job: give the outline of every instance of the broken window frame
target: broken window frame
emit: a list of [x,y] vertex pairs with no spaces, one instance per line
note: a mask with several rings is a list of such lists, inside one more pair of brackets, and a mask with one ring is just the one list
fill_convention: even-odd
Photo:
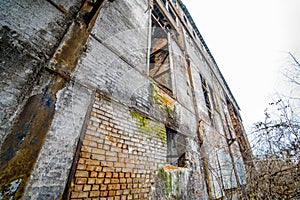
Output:
[[183,15],[184,22],[185,22],[187,26],[188,24],[188,23],[187,19],[185,15]]
[[[156,82],[157,82],[159,87],[172,97],[173,95],[173,79],[172,74],[173,76],[172,63],[172,56],[171,58],[172,53],[171,48],[169,43],[171,34],[176,32],[174,28],[165,15],[161,10],[159,5],[154,2],[152,14],[151,27],[151,33],[149,58],[149,62],[148,75]],[[157,50],[153,52],[155,46],[153,46],[153,42],[155,38],[153,31],[159,31],[159,35],[163,38],[159,38],[167,40],[166,44],[162,46]],[[155,60],[163,61],[160,63],[156,63]],[[166,56],[162,59],[160,59],[159,56]],[[158,29],[155,30],[154,26]],[[155,55],[159,53],[161,55]],[[161,72],[158,74],[156,73]],[[156,72],[153,71],[156,70]]]
[[173,20],[175,21],[176,25],[178,25],[178,20],[174,10],[170,4],[169,3],[167,9]]
[[212,102],[212,98],[210,94],[210,88],[201,74],[199,73],[200,78],[201,80],[201,84],[203,93],[206,106],[208,115],[210,120],[213,127],[215,127],[213,116],[213,106],[211,102]]
[[178,3],[177,5],[177,0],[173,0],[171,1],[174,6],[177,7]]
[[156,4],[160,9],[161,11],[165,16],[165,17],[168,21],[171,26],[172,26],[174,30],[177,30],[174,32],[178,32],[178,22],[179,22],[176,10],[176,6],[174,6],[174,3],[169,0],[154,0],[153,3],[153,9]]

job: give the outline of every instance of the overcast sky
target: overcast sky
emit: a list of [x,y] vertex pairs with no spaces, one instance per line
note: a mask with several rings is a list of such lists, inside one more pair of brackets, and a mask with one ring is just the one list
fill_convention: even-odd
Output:
[[287,52],[291,52],[300,59],[300,0],[212,0],[183,0],[194,20],[199,30],[216,61],[230,88],[241,109],[241,113],[246,130],[252,124],[263,118],[263,112],[274,96],[275,93],[290,89],[284,83],[282,76],[283,67],[292,62]]

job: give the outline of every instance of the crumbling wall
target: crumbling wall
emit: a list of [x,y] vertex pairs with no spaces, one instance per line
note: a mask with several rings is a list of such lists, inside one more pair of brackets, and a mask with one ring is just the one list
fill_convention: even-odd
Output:
[[154,179],[156,170],[166,162],[166,130],[164,124],[155,120],[151,119],[139,112],[106,98],[98,93],[96,93],[95,99],[87,125],[82,145],[80,149],[80,155],[73,174],[71,186],[69,190],[69,195],[71,199],[98,197],[113,197],[116,199],[149,199],[151,192],[151,187],[155,184]]
[[41,70],[44,64],[50,57],[63,36],[71,21],[73,15],[78,11],[81,1],[77,0],[69,1],[61,1],[57,6],[63,4],[69,6],[65,7],[61,6],[65,13],[58,9],[52,4],[47,1],[38,0],[34,1],[29,1],[24,0],[20,1],[3,1],[0,6],[0,14],[1,20],[0,25],[1,47],[0,51],[1,59],[0,90],[1,88],[0,111],[0,147],[3,142],[11,127],[13,122],[22,108],[24,102],[39,78]]
[[[126,105],[134,107],[161,121],[167,121],[169,115],[168,111],[171,111],[174,118],[170,123],[176,124],[178,129],[187,134],[195,134],[197,127],[197,123],[190,123],[190,120],[195,119],[192,100],[186,72],[182,53],[173,39],[171,41],[174,47],[173,54],[176,62],[173,66],[177,68],[173,72],[175,81],[179,82],[178,86],[174,85],[174,93],[179,92],[175,107],[172,111],[155,104],[153,85],[153,80],[148,77],[147,72],[147,50],[148,46],[147,42],[148,38],[149,14],[146,12],[147,8],[147,2],[140,2],[134,1],[130,2],[120,1],[109,4],[103,8],[93,30],[88,42],[86,51],[81,58],[75,74],[76,80],[85,85],[89,85],[96,88],[118,100]],[[172,96],[174,103],[177,98]],[[183,80],[186,85],[180,84]],[[128,16],[132,17],[130,21]],[[133,10],[132,5],[135,5]]]
[[[44,70],[46,65],[60,42],[79,9],[81,2],[77,0],[71,1],[60,1],[65,7],[50,1],[24,1],[3,1],[0,6],[1,23],[0,21],[1,47],[1,60],[0,89],[1,93],[0,108],[0,144],[1,148],[0,155],[1,160],[0,167],[1,190],[0,192],[1,198],[20,198],[24,191],[31,172],[33,168],[47,131],[47,123],[51,123],[54,112],[55,103],[48,92],[47,87],[41,90],[41,86],[49,80],[50,75]],[[39,110],[40,105],[44,106],[45,110]]]
[[60,91],[57,95],[57,100],[54,118],[49,131],[46,136],[45,141],[38,158],[23,196],[23,199],[58,199],[62,196],[69,174],[73,161],[75,151],[77,147],[79,137],[83,126],[86,113],[91,102],[92,91],[76,83],[74,84],[70,84],[65,88]]
[[173,69],[175,86],[174,87],[174,92],[175,96],[180,104],[186,108],[188,110],[194,113],[194,107],[191,88],[191,84],[189,78],[187,67],[188,66],[186,60],[182,51],[179,47],[176,41],[172,40],[171,41],[172,53]]
[[[49,0],[19,1],[4,1],[1,5],[1,25],[0,34],[1,40],[0,109],[0,157],[1,198],[46,199],[70,198],[74,199],[100,197],[113,199],[206,199],[210,196],[212,171],[211,165],[221,176],[224,169],[211,152],[218,146],[227,144],[223,124],[224,118],[212,109],[212,116],[208,114],[199,73],[203,76],[213,90],[227,88],[214,86],[222,83],[210,57],[195,34],[170,33],[166,30],[169,59],[168,81],[173,85],[166,89],[149,72],[149,50],[151,42],[151,1],[126,0],[114,1]],[[179,162],[185,163],[183,168],[166,165],[167,148],[166,129],[171,129],[186,138],[186,151]],[[163,20],[172,20],[168,25],[181,26],[174,13],[175,7],[166,6],[172,9],[172,15],[163,7],[163,12],[168,16]],[[223,188],[221,186],[214,191],[216,197]],[[225,91],[225,97],[217,97],[224,101],[229,91]],[[167,1],[159,2],[159,6],[165,6]],[[167,27],[175,31],[181,30],[177,27]],[[214,179],[212,185],[216,185]],[[214,128],[213,119],[216,124]]]
[[175,199],[173,200],[182,199],[208,199],[207,188],[205,181],[204,169],[202,163],[202,159],[203,155],[199,148],[199,144],[196,139],[188,138],[186,140],[186,154],[185,167],[180,167],[169,165],[165,165],[157,170],[155,181],[155,189],[152,194],[152,199]]
[[81,58],[75,74],[77,81],[83,84],[89,85],[102,91],[112,96],[116,99],[129,106],[134,106],[147,112],[150,110],[151,92],[151,85],[145,73],[146,69],[147,37],[148,14],[144,12],[147,8],[146,2],[136,1],[116,1],[105,5],[99,16],[93,29],[87,45],[87,50]]
[[206,197],[204,180],[200,172],[202,171],[200,161],[201,156],[198,151],[198,146],[193,139],[188,138],[187,145],[187,151],[186,168],[180,168],[173,166],[166,166],[167,142],[165,125],[123,105],[96,92],[94,102],[87,123],[87,127],[84,133],[83,141],[79,150],[78,162],[74,164],[74,172],[71,176],[70,188],[66,187],[68,197],[72,199],[98,197],[122,199],[149,199],[151,195],[155,199],[201,199]]

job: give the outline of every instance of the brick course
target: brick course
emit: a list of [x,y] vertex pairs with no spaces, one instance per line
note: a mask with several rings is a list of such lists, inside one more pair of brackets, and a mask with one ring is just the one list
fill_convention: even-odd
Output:
[[154,183],[154,175],[157,168],[165,163],[166,155],[166,131],[164,125],[151,119],[143,117],[142,114],[130,110],[129,108],[100,95],[96,94],[94,103],[84,138],[71,189],[70,199],[88,198],[113,199],[113,200],[122,199],[150,199],[151,184]]

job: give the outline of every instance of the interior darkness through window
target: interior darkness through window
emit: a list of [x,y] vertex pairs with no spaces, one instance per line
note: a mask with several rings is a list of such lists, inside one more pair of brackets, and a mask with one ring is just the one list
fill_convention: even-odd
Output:
[[203,75],[199,74],[200,76],[202,87],[203,92],[205,100],[206,106],[208,111],[208,115],[211,121],[212,125],[214,125],[213,120],[212,111],[212,107],[209,94],[209,87],[205,80],[202,76]]
[[183,135],[171,129],[167,128],[167,164],[173,165],[174,166],[185,167],[186,165],[186,136]]

